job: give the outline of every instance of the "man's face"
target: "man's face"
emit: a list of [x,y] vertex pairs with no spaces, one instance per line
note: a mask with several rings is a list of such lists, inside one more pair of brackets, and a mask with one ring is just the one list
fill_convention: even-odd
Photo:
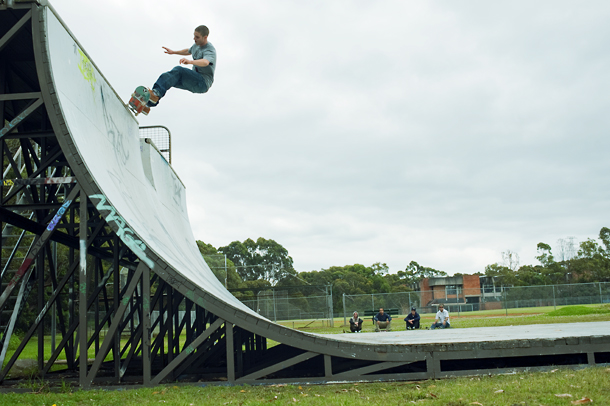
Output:
[[207,36],[203,37],[201,34],[196,31],[194,33],[194,41],[196,45],[200,46],[205,45],[207,38]]
[[441,313],[444,309],[444,307],[443,306],[439,306],[439,311],[441,311]]
[[379,311],[380,314],[384,314],[384,312],[383,308],[380,308]]
[[415,310],[411,310],[411,312],[414,316],[416,312]]

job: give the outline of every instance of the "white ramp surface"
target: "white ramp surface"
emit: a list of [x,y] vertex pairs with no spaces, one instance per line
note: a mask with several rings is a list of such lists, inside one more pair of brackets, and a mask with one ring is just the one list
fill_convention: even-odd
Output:
[[[89,196],[109,222],[117,226],[119,236],[154,272],[164,275],[154,260],[151,251],[191,283],[225,303],[259,318],[262,318],[230,294],[217,279],[203,259],[197,247],[189,222],[185,200],[185,188],[181,181],[163,157],[149,145],[140,141],[138,122],[56,16],[46,7],[47,39],[51,73],[67,129],[78,152],[78,158],[92,176],[91,180],[101,192]],[[180,283],[179,277],[173,279],[174,284]]]

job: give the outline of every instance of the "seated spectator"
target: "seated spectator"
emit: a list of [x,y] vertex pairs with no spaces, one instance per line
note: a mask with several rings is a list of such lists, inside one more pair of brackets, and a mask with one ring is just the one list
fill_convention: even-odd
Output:
[[357,311],[354,311],[353,316],[349,321],[350,325],[350,331],[353,333],[357,333],[361,332],[363,323],[363,321],[359,316]]
[[420,327],[420,315],[416,312],[416,308],[412,307],[410,312],[404,320],[406,323],[406,330],[410,330],[419,329]]
[[436,313],[435,322],[432,324],[431,329],[442,328],[450,328],[449,317],[448,311],[444,309],[444,305],[440,303],[438,312]]
[[380,308],[378,313],[377,314],[373,319],[375,326],[375,331],[378,332],[381,330],[391,331],[391,317],[389,314],[385,313],[383,308]]

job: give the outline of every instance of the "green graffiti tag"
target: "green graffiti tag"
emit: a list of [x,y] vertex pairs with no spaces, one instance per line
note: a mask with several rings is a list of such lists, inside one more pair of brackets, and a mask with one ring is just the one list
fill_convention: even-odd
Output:
[[95,194],[90,196],[91,201],[97,200],[96,208],[103,216],[106,211],[105,218],[106,222],[115,224],[118,229],[116,232],[118,237],[152,270],[155,266],[155,263],[147,256],[147,248],[143,241],[137,238],[137,237],[133,230],[126,225],[126,221],[120,216],[112,206],[106,203],[107,200],[105,196],[101,194]]
[[94,71],[93,66],[88,57],[79,49],[78,50],[80,57],[80,61],[78,65],[80,71],[84,78],[91,86],[92,92],[96,92],[95,91],[96,80]]

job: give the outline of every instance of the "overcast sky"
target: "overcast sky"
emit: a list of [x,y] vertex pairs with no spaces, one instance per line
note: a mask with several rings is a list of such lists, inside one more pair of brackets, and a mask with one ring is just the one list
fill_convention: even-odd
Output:
[[177,65],[179,57],[163,54],[162,45],[176,50],[191,47],[194,27],[205,23],[218,54],[215,83],[207,94],[195,95],[173,88],[150,115],[139,119],[141,125],[166,125],[172,132],[173,166],[186,186],[190,219],[195,237],[217,247],[248,238],[272,238],[287,248],[298,271],[318,270],[337,265],[387,263],[392,273],[404,269],[410,260],[451,274],[483,271],[486,265],[502,261],[501,252],[510,250],[519,254],[522,264],[534,264],[538,241],[557,246],[557,239],[573,236],[576,242],[596,237],[602,226],[609,226],[610,200],[610,4],[606,1],[482,1],[244,0],[110,0],[105,2],[53,0],[54,7],[125,102],[137,85],[152,86],[159,74]]

